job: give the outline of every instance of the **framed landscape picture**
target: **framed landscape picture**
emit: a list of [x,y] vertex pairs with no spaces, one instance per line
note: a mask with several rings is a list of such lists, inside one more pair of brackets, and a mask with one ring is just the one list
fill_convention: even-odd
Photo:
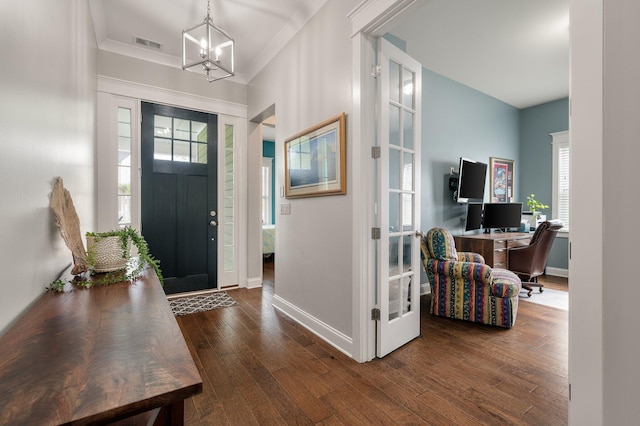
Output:
[[494,203],[499,202],[513,202],[514,198],[514,161],[512,160],[490,157],[490,201]]
[[331,195],[346,194],[346,122],[346,114],[342,113],[287,139],[284,144],[285,152],[285,198],[311,197]]

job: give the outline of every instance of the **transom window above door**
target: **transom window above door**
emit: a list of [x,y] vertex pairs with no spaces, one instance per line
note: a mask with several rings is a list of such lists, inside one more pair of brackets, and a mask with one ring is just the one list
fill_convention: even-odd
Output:
[[207,123],[201,122],[158,115],[154,115],[154,160],[161,160],[179,162],[187,162],[201,164],[207,164]]

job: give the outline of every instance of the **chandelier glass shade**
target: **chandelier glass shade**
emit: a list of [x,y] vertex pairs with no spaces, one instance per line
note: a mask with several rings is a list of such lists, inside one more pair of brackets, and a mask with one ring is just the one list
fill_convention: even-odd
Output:
[[182,69],[196,72],[204,75],[207,80],[211,82],[233,76],[235,72],[234,65],[234,40],[223,30],[215,25],[212,20],[210,14],[210,8],[208,3],[207,14],[203,22],[183,31],[182,36],[183,52]]

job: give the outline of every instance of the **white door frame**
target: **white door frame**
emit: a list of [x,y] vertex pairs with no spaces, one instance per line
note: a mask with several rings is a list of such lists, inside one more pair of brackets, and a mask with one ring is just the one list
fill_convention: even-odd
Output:
[[[134,111],[138,112],[142,100],[174,106],[218,115],[219,124],[232,124],[237,127],[238,159],[237,163],[238,193],[238,221],[241,225],[238,230],[238,250],[237,263],[238,283],[240,287],[247,287],[247,233],[246,226],[247,182],[246,158],[247,120],[247,106],[230,102],[218,100],[162,88],[149,86],[98,75],[97,87],[98,97],[98,116],[97,143],[99,150],[108,151],[115,143],[112,109],[127,100],[128,105],[135,105]],[[98,211],[101,205],[109,212],[117,207],[117,200],[113,200],[117,193],[112,187],[117,167],[116,155],[105,154],[105,167],[98,167]],[[114,212],[112,219],[109,214],[99,217],[97,225],[101,230],[112,229],[117,226],[117,216]],[[139,120],[131,127],[138,129],[134,136],[133,147],[139,151],[140,147]],[[132,183],[140,181],[140,169],[136,166],[132,171]],[[140,191],[133,201],[133,208],[139,210],[140,202]],[[135,229],[140,229],[139,214],[131,219],[137,221],[131,224]],[[224,181],[219,178],[219,187]],[[99,113],[106,110],[106,114]]]
[[371,68],[374,64],[376,55],[374,38],[383,34],[385,26],[397,16],[416,3],[416,0],[364,0],[348,16],[352,24],[352,92],[353,103],[351,117],[354,155],[351,163],[354,188],[360,188],[353,194],[353,253],[353,310],[353,358],[359,362],[371,361],[375,356],[376,329],[375,322],[371,318],[371,310],[375,305],[375,244],[371,238],[371,228],[375,226],[374,205],[375,200],[374,187],[369,183],[375,180],[374,162],[371,158],[371,149],[375,142],[376,129],[375,98],[376,81],[371,76]]

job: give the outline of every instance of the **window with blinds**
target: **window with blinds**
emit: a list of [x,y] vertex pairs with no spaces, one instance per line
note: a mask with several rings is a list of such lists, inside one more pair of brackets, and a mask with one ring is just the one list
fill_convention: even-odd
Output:
[[551,134],[553,147],[553,207],[552,205],[553,218],[561,219],[564,225],[563,231],[569,231],[570,227],[570,152],[569,134],[568,131]]

